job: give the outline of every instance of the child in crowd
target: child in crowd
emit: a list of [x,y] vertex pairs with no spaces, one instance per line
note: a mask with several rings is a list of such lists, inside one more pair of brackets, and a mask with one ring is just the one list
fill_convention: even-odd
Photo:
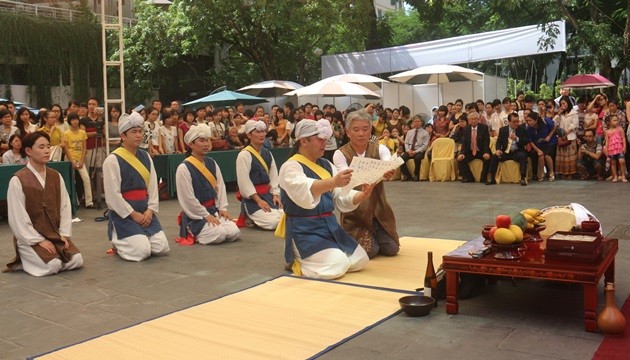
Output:
[[379,139],[379,144],[382,144],[386,146],[389,150],[391,154],[391,155],[395,154],[398,148],[398,140],[396,139],[391,138],[390,133],[390,132],[387,128],[382,131],[382,136],[380,140]]
[[172,154],[177,152],[177,131],[176,124],[173,124],[173,117],[171,113],[165,112],[163,115],[163,126],[160,127],[158,132],[159,134],[159,139],[160,147],[164,154]]
[[619,125],[619,120],[617,116],[611,115],[609,118],[610,123],[608,129],[605,133],[605,153],[609,158],[612,177],[612,182],[622,181],[622,182],[626,183],[627,179],[625,175],[625,162],[624,153],[625,155],[627,145],[625,135],[622,128]]

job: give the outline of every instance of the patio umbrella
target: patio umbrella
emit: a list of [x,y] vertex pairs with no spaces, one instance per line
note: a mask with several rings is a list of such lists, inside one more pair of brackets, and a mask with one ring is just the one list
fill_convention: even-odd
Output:
[[388,83],[389,81],[370,75],[350,73],[346,74],[343,74],[332,76],[322,80],[323,81],[341,81],[345,82],[358,84],[367,88],[374,91],[381,89],[383,81],[384,82]]
[[571,77],[561,84],[561,88],[586,89],[602,88],[611,87],[615,85],[606,78],[598,74],[580,74]]
[[389,77],[389,79],[398,82],[410,84],[438,84],[461,81],[468,81],[483,80],[483,73],[470,69],[454,65],[431,65],[421,67],[403,72]]
[[270,80],[266,81],[260,82],[238,89],[238,91],[249,95],[268,98],[282,96],[286,93],[303,87],[303,86],[297,83],[289,81],[279,80]]
[[328,81],[325,79],[310,85],[290,92],[285,94],[287,96],[308,96],[331,97],[346,96],[355,98],[372,99],[377,99],[381,97],[380,95],[365,87],[360,85],[339,81]]
[[267,102],[266,99],[237,92],[228,90],[224,90],[183,104],[185,106],[200,106],[211,105],[217,107],[228,106],[232,106],[239,102],[243,103],[245,105],[252,105]]
[[454,65],[429,65],[406,71],[389,77],[389,79],[398,82],[410,84],[438,84],[438,103],[440,103],[439,94],[439,86],[444,83],[464,81],[474,81],[483,79],[483,73],[470,69]]

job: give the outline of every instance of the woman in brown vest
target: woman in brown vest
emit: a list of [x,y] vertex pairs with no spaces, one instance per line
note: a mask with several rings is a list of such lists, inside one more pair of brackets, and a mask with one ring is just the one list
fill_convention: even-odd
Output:
[[[399,248],[399,237],[396,230],[396,223],[392,209],[386,199],[384,185],[381,181],[374,188],[368,200],[361,203],[354,211],[341,214],[342,227],[362,246],[370,258],[379,254],[389,256],[397,255]],[[346,120],[346,133],[351,141],[334,152],[333,162],[339,172],[348,167],[354,156],[365,157],[383,160],[389,160],[392,156],[386,146],[369,141],[371,132],[372,122],[369,114],[361,111],[356,111],[349,114]],[[394,175],[395,169],[383,175],[385,180],[390,179]]]
[[50,158],[50,144],[48,134],[41,132],[34,132],[26,135],[23,141],[22,151],[29,159],[27,166],[16,173],[9,183],[7,194],[9,224],[14,235],[14,244],[16,251],[16,257],[3,272],[22,270],[34,276],[44,276],[54,274],[60,271],[80,268],[83,263],[82,255],[70,239],[71,235],[71,203],[63,179],[59,173],[45,166]]

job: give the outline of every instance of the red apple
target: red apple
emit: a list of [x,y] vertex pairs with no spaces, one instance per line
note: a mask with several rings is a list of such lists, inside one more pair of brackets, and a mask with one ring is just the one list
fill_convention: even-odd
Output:
[[506,215],[498,215],[495,220],[497,227],[502,228],[509,228],[511,224],[511,220],[510,216]]
[[490,240],[494,240],[494,234],[498,228],[498,227],[494,226],[496,227],[492,227],[489,232],[489,236]]

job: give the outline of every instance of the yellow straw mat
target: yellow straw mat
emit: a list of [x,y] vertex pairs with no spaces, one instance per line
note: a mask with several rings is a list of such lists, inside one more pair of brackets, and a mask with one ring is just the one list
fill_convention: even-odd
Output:
[[400,309],[397,300],[404,294],[354,286],[289,277],[281,277],[255,287],[156,319],[37,357],[37,359],[266,359],[303,359],[312,356],[350,336],[386,318]]
[[427,252],[432,251],[435,270],[441,265],[443,256],[459,247],[464,241],[431,238],[401,237],[400,242],[401,246],[398,254],[392,257],[378,256],[371,260],[365,268],[358,272],[348,273],[337,281],[346,283],[411,291],[423,286],[424,276],[427,264]]

